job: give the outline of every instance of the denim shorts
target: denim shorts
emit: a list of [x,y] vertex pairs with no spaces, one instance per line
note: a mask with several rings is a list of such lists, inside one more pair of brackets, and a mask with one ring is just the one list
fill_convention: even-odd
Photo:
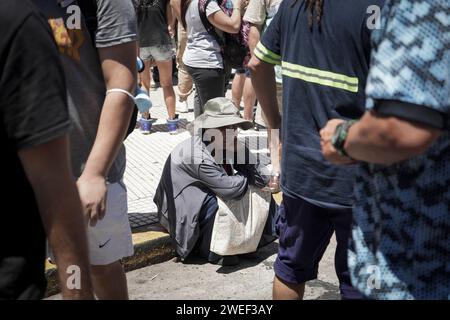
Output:
[[247,68],[238,68],[240,69],[236,69],[236,74],[245,74],[246,78],[250,78],[251,77],[250,70]]
[[158,62],[159,61],[166,61],[171,60],[174,54],[174,49],[172,45],[171,44],[168,44],[164,45],[159,45],[147,47],[141,47],[140,50],[140,56],[143,60],[150,61]]

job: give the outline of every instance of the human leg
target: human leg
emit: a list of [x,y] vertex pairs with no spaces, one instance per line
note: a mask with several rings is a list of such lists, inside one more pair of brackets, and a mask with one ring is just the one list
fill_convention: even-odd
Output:
[[125,186],[122,181],[108,185],[108,192],[105,217],[97,223],[95,227],[88,226],[88,233],[92,278],[94,292],[99,299],[128,299],[128,293],[125,273],[121,264],[120,260],[125,257],[133,255],[133,247],[131,235],[131,230],[128,218],[127,197],[127,192]]
[[275,275],[273,290],[273,299],[302,299],[306,282],[317,278],[318,268],[319,263],[328,245],[333,232],[333,228],[325,211],[321,208],[311,204],[303,199],[295,199],[284,195],[282,204],[279,210],[279,219],[276,226],[279,230],[279,249],[277,258],[274,265]]
[[245,79],[245,70],[243,69],[237,69],[232,82],[232,100],[236,107],[239,109],[242,98],[244,89]]
[[223,69],[211,69],[195,68],[189,67],[187,68],[193,79],[196,87],[196,95],[198,95],[198,106],[197,103],[194,107],[194,112],[195,118],[202,114],[204,110],[203,107],[205,103],[212,98],[221,97],[225,96],[223,91],[225,80],[225,74]]

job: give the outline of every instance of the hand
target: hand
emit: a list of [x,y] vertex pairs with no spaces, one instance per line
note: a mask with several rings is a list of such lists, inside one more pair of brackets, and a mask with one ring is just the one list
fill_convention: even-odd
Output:
[[90,176],[84,174],[77,180],[77,185],[82,205],[82,208],[86,218],[89,222],[92,227],[96,226],[97,221],[104,218],[106,209],[107,187],[105,178],[101,176]]
[[329,121],[324,128],[320,131],[322,152],[326,160],[327,160],[337,165],[344,165],[356,163],[355,161],[347,157],[340,155],[334,147],[331,142],[332,136],[334,135],[336,128],[340,123],[344,122],[344,120],[338,119],[334,119]]
[[174,38],[175,36],[175,31],[174,31],[175,29],[173,24],[173,26],[169,25],[168,27],[168,31],[171,38]]
[[278,172],[272,174],[269,181],[268,186],[272,194],[273,193],[278,193],[281,191],[280,184],[280,173]]

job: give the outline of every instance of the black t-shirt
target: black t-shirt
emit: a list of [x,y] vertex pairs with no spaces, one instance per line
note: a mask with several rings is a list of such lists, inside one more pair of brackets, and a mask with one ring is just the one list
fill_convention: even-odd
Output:
[[166,15],[168,0],[139,0],[136,8],[138,21],[139,33],[139,39],[140,47],[147,47],[171,44],[171,39],[168,30],[168,24]]
[[35,147],[61,136],[66,133],[70,124],[66,101],[64,76],[59,60],[57,49],[47,22],[28,1],[2,0],[0,4],[0,28],[1,32],[0,43],[0,137],[2,149],[1,166],[3,173],[3,189],[0,194],[1,212],[0,235],[0,299],[37,299],[42,297],[46,284],[44,274],[45,248],[45,236],[35,197],[18,156],[18,150]]

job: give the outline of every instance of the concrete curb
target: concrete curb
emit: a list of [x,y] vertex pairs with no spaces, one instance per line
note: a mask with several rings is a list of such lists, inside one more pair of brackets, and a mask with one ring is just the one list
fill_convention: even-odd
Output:
[[[174,257],[175,251],[170,238],[168,234],[155,231],[146,231],[146,232],[133,233],[134,255],[124,259],[122,261],[125,271],[127,272],[147,266],[163,262],[169,260]],[[47,297],[57,294],[60,292],[59,284],[56,267],[56,266],[47,262],[46,269],[46,277],[48,282],[46,296]]]

